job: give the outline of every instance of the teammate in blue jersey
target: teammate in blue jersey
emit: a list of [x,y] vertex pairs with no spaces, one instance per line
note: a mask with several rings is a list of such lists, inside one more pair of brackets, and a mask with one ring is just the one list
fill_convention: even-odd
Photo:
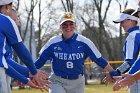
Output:
[[49,79],[51,82],[50,86],[49,93],[84,93],[85,81],[83,69],[85,60],[88,57],[90,57],[92,61],[93,61],[99,65],[101,67],[110,72],[111,71],[113,71],[112,67],[109,65],[107,61],[103,58],[101,54],[96,47],[92,41],[85,37],[76,33],[75,31],[76,29],[76,22],[75,18],[73,14],[69,12],[67,12],[63,14],[63,15],[60,22],[60,28],[62,32],[60,35],[52,37],[43,47],[40,52],[40,56],[39,57],[36,61],[35,64],[38,69],[42,67],[44,65],[47,60],[51,60],[51,65],[52,71],[51,75]]
[[[26,68],[26,67],[21,65],[16,62],[15,61],[13,58],[13,53],[10,45],[7,43],[5,47],[6,51],[5,58],[8,64],[9,65],[13,67],[15,70],[16,68],[17,73],[16,71],[16,75],[14,75],[14,78],[17,79],[23,83],[26,83],[25,78],[27,79],[28,78],[32,78],[32,75],[28,73],[30,73],[28,68]],[[18,27],[20,25],[17,15],[17,11],[16,13],[15,7],[12,7],[12,8],[8,16],[10,16],[15,22]],[[43,72],[45,71],[38,70],[38,74],[40,78],[45,79],[48,77],[47,73]],[[32,87],[33,87],[32,83],[33,85],[33,83],[32,82],[29,86]],[[11,80],[6,79],[9,81]],[[10,85],[9,83],[8,85]]]
[[[116,91],[121,90],[119,89],[123,88],[127,86],[130,86],[137,82],[138,79],[139,81],[140,77],[140,66],[139,61],[140,63],[140,58],[138,58],[134,64],[128,72],[127,74],[123,74],[124,78],[123,76],[123,79],[119,77],[114,77],[120,79],[118,80],[117,80],[113,87],[113,90]],[[140,2],[140,0],[138,4],[139,6],[138,8],[133,14],[137,13],[139,18],[140,18]],[[140,87],[137,87],[136,89],[138,93],[139,91],[139,89]],[[140,25],[140,19],[138,21],[138,25]]]
[[9,44],[15,51],[21,60],[26,64],[29,69],[29,70],[33,76],[34,80],[35,80],[37,85],[33,84],[30,80],[31,79],[23,78],[20,77],[16,79],[21,80],[19,79],[23,80],[26,84],[32,85],[32,87],[39,88],[44,88],[39,84],[41,83],[37,73],[36,67],[35,67],[29,52],[28,51],[23,44],[20,36],[19,33],[18,29],[15,23],[10,17],[4,15],[9,15],[7,14],[11,11],[12,3],[15,1],[11,0],[1,0],[0,3],[0,11],[1,9],[0,18],[0,40],[1,38],[0,45],[0,76],[0,93],[10,93],[8,86],[9,82],[7,80],[7,74],[12,77],[14,78],[17,77],[17,73],[15,69],[8,64],[7,63],[7,59],[6,61],[5,57],[7,54],[6,48],[6,44]]
[[[138,13],[133,13],[136,11],[133,9],[127,9],[123,11],[120,15],[118,19],[113,22],[116,23],[121,23],[119,24],[123,27],[124,31],[128,33],[128,35],[124,43],[123,51],[124,57],[124,63],[115,70],[111,72],[110,73],[111,76],[118,76],[122,74],[127,72],[131,74],[137,71],[138,70],[135,70],[140,68],[135,68],[131,65],[136,64],[137,67],[139,63],[138,60],[139,62],[139,56],[138,58],[140,46],[140,33],[139,26],[137,26],[138,20]],[[136,83],[131,86],[130,87],[129,92],[132,93],[140,93],[140,81],[137,81]],[[128,71],[129,69],[129,72]]]

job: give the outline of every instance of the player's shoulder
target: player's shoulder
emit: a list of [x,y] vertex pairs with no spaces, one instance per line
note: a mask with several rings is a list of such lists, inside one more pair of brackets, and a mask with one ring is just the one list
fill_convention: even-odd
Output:
[[62,41],[62,36],[61,35],[57,35],[52,37],[48,40],[48,43],[52,43],[50,44],[56,43]]
[[40,54],[46,49],[52,45],[62,41],[62,39],[61,35],[57,35],[52,37],[47,41],[47,43],[41,48],[43,49],[41,49],[39,54]]
[[90,39],[82,35],[78,34],[77,38],[77,42],[78,41],[85,43],[89,43],[92,42]]
[[130,33],[129,34],[127,38],[128,39],[133,39],[137,36],[139,36],[140,38],[140,30],[136,30]]
[[2,20],[2,22],[11,21],[12,19],[10,17],[0,13],[0,20]]
[[2,24],[2,27],[6,27],[4,26],[8,27],[6,28],[5,29],[13,27],[15,24],[14,20],[10,18],[10,17],[0,13],[0,25],[1,23],[0,27]]

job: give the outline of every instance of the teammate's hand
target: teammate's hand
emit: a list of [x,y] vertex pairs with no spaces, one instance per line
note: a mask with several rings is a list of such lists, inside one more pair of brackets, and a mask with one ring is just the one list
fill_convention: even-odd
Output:
[[113,86],[113,90],[116,91],[120,90],[121,88],[128,87],[134,83],[135,81],[135,79],[132,74],[122,74],[123,78],[122,80],[122,77],[117,76],[113,78],[121,78],[119,79],[118,79],[114,85]]
[[45,91],[47,91],[50,83],[52,83],[46,79],[48,79],[48,74],[43,71],[40,71],[40,69],[36,75],[30,75],[31,79],[32,77],[32,82],[39,87],[40,87],[41,91],[47,90]]
[[38,70],[38,77],[40,77],[40,79],[47,80],[48,80],[48,76],[49,76],[47,72],[46,74],[46,72],[42,70]]
[[113,86],[113,91],[117,91],[121,89],[122,87],[122,85],[120,85],[120,81],[122,80],[122,76],[113,76],[113,77],[115,80],[116,81],[114,85]]
[[42,89],[42,87],[40,87],[32,82],[31,79],[28,79],[28,81],[27,85],[33,88]]
[[105,79],[104,77],[103,81],[106,85],[110,83],[114,82],[114,81],[111,77],[109,72],[105,72]]

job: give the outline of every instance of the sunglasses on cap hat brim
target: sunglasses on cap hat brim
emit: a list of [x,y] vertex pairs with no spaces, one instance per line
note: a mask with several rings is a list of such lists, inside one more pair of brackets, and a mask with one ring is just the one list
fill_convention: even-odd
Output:
[[15,0],[0,0],[0,6],[6,5],[12,3],[17,3],[19,1]]
[[71,12],[68,12],[64,13],[64,14],[61,19],[60,21],[60,25],[67,21],[70,21],[75,23],[76,22],[74,16]]
[[121,13],[119,17],[120,18],[118,18],[112,22],[117,23],[119,23],[127,19],[134,20],[134,21],[138,21],[138,18],[132,15],[127,14],[123,13]]
[[64,23],[65,22],[70,21],[74,23],[75,23],[75,21],[70,19],[65,19],[67,20],[63,20],[60,24],[60,25]]
[[138,13],[139,11],[140,13],[140,7],[138,7],[137,10],[136,10],[130,15],[134,15]]

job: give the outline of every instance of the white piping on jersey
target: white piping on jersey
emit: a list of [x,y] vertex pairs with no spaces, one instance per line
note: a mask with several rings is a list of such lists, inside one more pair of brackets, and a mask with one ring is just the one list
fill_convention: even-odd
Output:
[[42,48],[39,53],[40,54],[47,48],[52,44],[55,43],[62,41],[62,35],[57,35],[59,36],[55,36],[50,39]]
[[[62,35],[57,35],[59,36],[55,36],[50,39],[42,48],[39,53],[40,54],[51,45],[58,42],[62,41]],[[51,61],[51,73],[54,73],[53,68],[53,64],[52,66],[53,58]]]
[[83,36],[78,34],[78,36],[76,40],[84,43],[88,45],[97,58],[100,58],[101,56],[101,54],[96,47],[93,42],[89,39]]
[[6,52],[5,45],[6,47],[6,37],[4,40],[3,50],[2,61],[2,62],[5,68],[8,68],[7,62],[6,61],[4,55]]
[[18,41],[19,42],[23,41],[22,40],[17,26],[15,22],[8,16],[7,17],[10,21],[12,24],[16,34]]
[[126,39],[127,42],[126,47],[127,51],[126,49],[126,59],[133,59],[133,55],[134,51],[133,53],[134,50],[134,46],[135,42],[134,44],[136,34],[139,33],[140,33],[140,31],[138,30],[136,31],[132,31],[134,32],[129,33],[128,37]]
[[51,65],[51,73],[54,73],[52,62],[53,62],[53,58],[50,63]]
[[[100,58],[101,56],[101,54],[96,47],[92,41],[85,37],[83,37],[83,36],[78,34],[77,39],[76,40],[84,43],[88,45],[97,58]],[[40,54],[47,48],[52,44],[55,43],[62,41],[62,39],[61,35],[57,36],[56,36],[52,38],[48,41],[49,42],[45,44],[39,53]]]

